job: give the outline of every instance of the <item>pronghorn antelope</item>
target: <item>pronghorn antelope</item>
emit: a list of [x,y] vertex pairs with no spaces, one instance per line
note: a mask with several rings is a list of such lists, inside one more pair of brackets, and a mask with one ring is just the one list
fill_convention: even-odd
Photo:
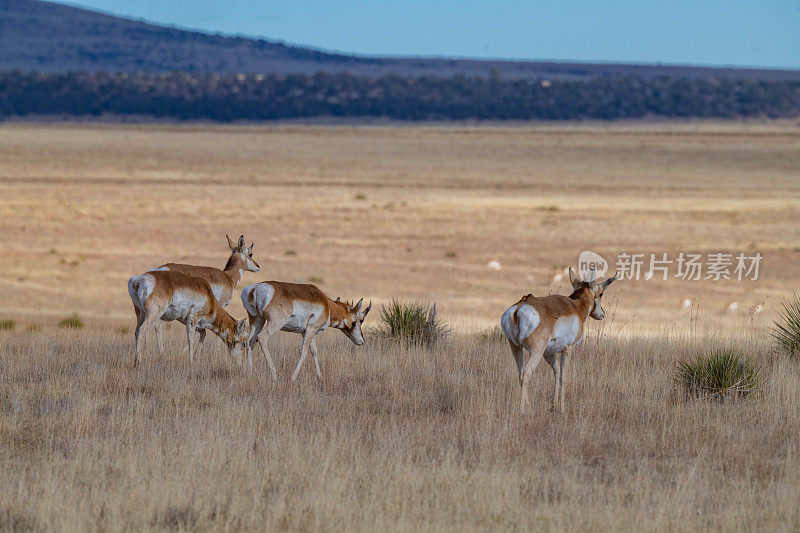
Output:
[[[209,284],[215,297],[223,307],[228,305],[232,299],[235,290],[241,280],[244,271],[259,272],[261,267],[253,260],[252,250],[255,243],[246,248],[244,236],[240,236],[236,244],[226,235],[227,241],[231,254],[223,271],[214,267],[169,263],[160,266],[152,271],[172,271],[203,279]],[[161,324],[157,322],[155,329],[160,349],[163,351],[163,342]],[[202,348],[205,337],[205,330],[201,329],[198,351]]]
[[[574,291],[570,296],[554,295],[539,297],[529,294],[507,309],[501,317],[501,326],[508,340],[517,365],[521,390],[520,409],[524,410],[528,402],[527,388],[531,375],[543,357],[553,369],[555,382],[552,403],[553,410],[560,398],[560,410],[564,412],[564,379],[568,350],[582,340],[584,323],[590,316],[598,321],[605,317],[601,304],[601,299],[606,288],[616,279],[617,274],[601,283],[583,281],[575,276],[570,267],[569,276]],[[524,357],[525,349],[530,354],[526,364]]]
[[[134,366],[138,365],[141,359],[140,335],[163,321],[178,320],[186,326],[187,339],[191,365],[196,352],[193,341],[193,333],[195,329],[209,329],[219,336],[227,345],[231,358],[240,361],[247,350],[247,340],[249,336],[249,326],[245,318],[238,322],[224,310],[215,296],[210,286],[204,279],[193,277],[175,271],[150,271],[143,274],[131,277],[128,282],[128,289],[136,313],[135,346],[136,350]],[[163,356],[163,345],[159,345]]]
[[[252,352],[257,342],[271,371],[273,380],[277,380],[277,373],[269,351],[265,344],[271,336],[279,331],[288,331],[303,335],[300,351],[300,359],[291,377],[292,381],[296,379],[309,349],[314,359],[317,378],[322,379],[317,356],[316,335],[322,332],[329,326],[340,330],[358,346],[365,344],[360,327],[371,308],[371,303],[366,308],[362,308],[363,298],[355,305],[337,300],[333,301],[314,285],[289,283],[274,281],[267,281],[244,287],[241,297],[244,307],[248,313],[251,327],[248,356],[248,368],[252,368]],[[262,331],[264,327],[265,337],[262,342],[259,337]]]

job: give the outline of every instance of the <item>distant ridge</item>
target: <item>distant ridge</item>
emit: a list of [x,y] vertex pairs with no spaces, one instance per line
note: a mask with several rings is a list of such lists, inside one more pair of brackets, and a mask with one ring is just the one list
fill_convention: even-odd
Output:
[[359,76],[381,76],[385,75],[450,77],[456,75],[526,79],[584,80],[607,77],[711,79],[800,80],[800,70],[749,69],[625,64],[504,61],[485,60],[369,57],[332,53],[260,39],[224,36],[155,25],[60,4],[35,0],[0,0],[0,69],[45,72],[85,71],[96,72],[158,72],[300,74],[347,72]]

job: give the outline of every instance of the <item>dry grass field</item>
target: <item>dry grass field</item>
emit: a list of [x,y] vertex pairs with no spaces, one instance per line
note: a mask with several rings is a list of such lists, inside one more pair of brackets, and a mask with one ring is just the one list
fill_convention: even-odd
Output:
[[[800,421],[800,366],[773,351],[767,328],[782,299],[800,287],[800,124],[636,124],[517,127],[409,127],[41,125],[5,124],[0,131],[0,320],[15,320],[15,329],[0,331],[0,530],[263,529],[318,530],[664,529],[771,530],[800,528]],[[133,314],[125,283],[129,276],[168,261],[224,266],[227,255],[224,234],[253,240],[261,273],[246,273],[243,285],[266,279],[313,281],[333,297],[366,297],[379,306],[394,297],[436,302],[441,316],[455,328],[450,342],[433,348],[407,348],[377,335],[378,312],[367,317],[367,345],[356,349],[338,331],[327,332],[320,347],[323,382],[316,382],[309,360],[297,384],[288,382],[300,337],[284,333],[269,341],[279,369],[279,383],[268,382],[260,356],[252,375],[230,366],[219,342],[212,340],[192,372],[182,351],[182,327],[171,327],[164,358],[149,350],[141,367],[132,369]],[[525,293],[567,292],[566,283],[549,279],[587,248],[613,259],[618,253],[759,252],[764,256],[758,281],[621,280],[610,287],[604,323],[593,322],[568,371],[566,414],[549,413],[552,373],[544,363],[536,372],[529,411],[520,416],[513,361],[505,344],[475,335],[497,324],[500,313]],[[685,398],[673,382],[676,360],[709,352],[712,347],[735,347],[761,365],[767,382],[757,398],[723,402]],[[87,325],[82,329],[60,328],[59,320],[76,312]],[[754,319],[748,309],[761,302],[765,312]],[[236,300],[229,309],[237,319],[245,314]],[[740,306],[732,313],[722,311],[731,300]]]

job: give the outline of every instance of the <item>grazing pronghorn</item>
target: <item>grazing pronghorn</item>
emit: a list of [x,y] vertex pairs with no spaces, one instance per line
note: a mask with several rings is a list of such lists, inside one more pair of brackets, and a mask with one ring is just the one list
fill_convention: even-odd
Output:
[[[255,243],[246,248],[244,236],[240,236],[236,244],[226,235],[227,241],[231,254],[223,270],[213,267],[189,265],[185,264],[169,263],[160,266],[152,271],[172,271],[203,279],[209,284],[215,297],[223,307],[227,306],[232,299],[235,290],[241,280],[244,271],[259,272],[261,267],[253,260],[252,250]],[[159,347],[163,352],[163,342],[161,324],[157,323],[155,327]],[[202,348],[205,337],[205,330],[201,328],[198,351]]]
[[[151,271],[132,277],[128,280],[128,290],[136,312],[135,346],[136,350],[134,366],[138,365],[141,359],[140,335],[163,321],[178,320],[186,326],[187,338],[191,365],[194,361],[195,349],[193,342],[193,333],[195,329],[209,329],[219,336],[227,346],[232,359],[240,361],[247,350],[247,340],[249,336],[249,326],[247,320],[243,319],[237,323],[223,308],[215,296],[210,286],[204,279],[189,276],[179,272],[169,271]],[[160,344],[162,356],[164,351]]]
[[[264,344],[271,336],[279,331],[287,331],[297,333],[303,336],[300,352],[300,359],[290,379],[295,381],[309,349],[313,357],[318,379],[322,378],[318,362],[315,336],[330,326],[339,329],[358,346],[364,345],[361,326],[372,305],[362,309],[363,297],[355,306],[339,300],[333,301],[314,285],[289,283],[274,281],[266,281],[243,288],[241,296],[244,307],[248,313],[251,327],[248,356],[248,368],[252,367],[252,352],[257,342],[271,371],[273,380],[277,380],[277,373],[268,349]],[[259,337],[265,325],[265,337],[262,342]]]
[[[523,410],[528,403],[527,388],[531,375],[543,357],[553,369],[555,381],[552,404],[554,409],[559,398],[561,411],[564,412],[564,378],[567,354],[570,347],[579,343],[583,335],[584,322],[590,317],[601,321],[605,316],[601,304],[601,299],[606,288],[616,279],[617,274],[601,283],[583,281],[575,276],[570,267],[569,276],[574,291],[570,296],[554,295],[539,297],[529,294],[507,309],[501,317],[501,326],[508,340],[517,365],[521,390],[520,409]],[[526,365],[524,358],[525,349],[530,354]]]
[[728,313],[733,314],[737,313],[738,309],[738,302],[734,301],[730,301],[732,302],[727,303],[724,308],[724,312]]

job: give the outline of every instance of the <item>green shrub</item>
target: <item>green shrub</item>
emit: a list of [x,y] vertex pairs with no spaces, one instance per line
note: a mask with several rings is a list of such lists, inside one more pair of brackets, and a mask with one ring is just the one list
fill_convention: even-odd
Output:
[[746,397],[756,393],[764,383],[761,369],[746,357],[732,350],[716,350],[705,356],[700,356],[693,360],[678,361],[675,381],[682,386],[688,395],[698,397],[710,397],[716,399],[739,397]]
[[476,336],[478,342],[485,344],[503,344],[507,342],[507,338],[505,334],[499,326],[495,326],[483,330],[477,333]]
[[80,317],[75,313],[70,316],[66,317],[60,321],[59,326],[65,328],[80,329],[84,327],[84,323]]
[[402,340],[410,344],[422,344],[428,346],[432,346],[446,339],[452,330],[442,321],[438,317],[435,304],[431,306],[425,303],[417,302],[403,303],[393,299],[390,304],[381,307],[381,319],[385,326],[387,335],[391,338]]
[[796,292],[792,298],[782,302],[782,309],[773,323],[772,335],[782,350],[793,356],[800,353],[800,297]]
[[10,331],[15,329],[16,325],[16,322],[12,319],[3,319],[1,320],[0,321],[0,330],[6,330]]

